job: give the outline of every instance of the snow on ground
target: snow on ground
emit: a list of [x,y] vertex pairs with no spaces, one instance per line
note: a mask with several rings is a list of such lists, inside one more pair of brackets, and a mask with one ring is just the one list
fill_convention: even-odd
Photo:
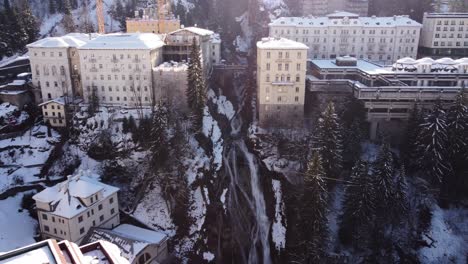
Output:
[[40,180],[37,176],[40,171],[42,166],[47,159],[53,147],[52,143],[58,141],[59,137],[58,132],[52,131],[52,138],[47,138],[47,128],[43,125],[36,125],[25,132],[22,136],[0,140],[0,192],[15,185],[21,185],[30,182]]
[[366,142],[361,145],[362,147],[362,153],[363,153],[361,157],[364,160],[371,162],[375,161],[380,149],[380,146],[369,142]]
[[[424,247],[419,252],[420,261],[423,263],[452,263],[465,264],[468,260],[468,221],[466,220],[468,217],[468,209],[455,209],[443,210],[437,206],[434,206],[433,215],[431,223],[431,227],[429,231],[428,236],[435,240],[432,247]],[[423,236],[427,243],[431,245],[432,241],[428,238]]]
[[203,258],[209,262],[213,260],[215,256],[214,255],[213,253],[209,252],[204,252],[203,254]]
[[133,215],[136,218],[147,225],[154,228],[159,231],[163,232],[172,237],[175,233],[175,227],[173,223],[166,203],[161,193],[160,187],[156,184],[152,189],[148,191],[138,205]]
[[220,114],[225,115],[228,119],[229,121],[233,118],[236,113],[232,104],[226,97],[222,95],[218,97],[216,97],[213,90],[209,90],[207,95],[217,107],[217,113]]
[[[339,225],[338,220],[339,222],[339,217],[342,213],[342,207],[344,196],[345,191],[343,185],[337,185],[334,191],[333,192],[331,207],[328,215],[327,216],[329,227],[330,246],[333,247],[333,246],[338,244],[339,243],[338,234]],[[331,251],[333,251],[333,248],[331,248]]]
[[263,0],[263,4],[266,8],[270,10],[281,7],[282,6],[286,6],[283,1],[284,0]]
[[5,252],[34,243],[36,243],[32,236],[35,236],[37,223],[34,219],[30,217],[27,210],[23,210],[20,212],[22,198],[24,194],[20,193],[13,197],[8,198],[4,200],[0,200],[0,252]]
[[18,107],[9,103],[4,103],[0,104],[0,117],[4,118],[3,124],[2,122],[0,122],[0,126],[9,124],[11,122],[15,122],[16,126],[17,125],[26,121],[29,117],[28,113],[24,111],[21,111],[20,115],[18,117],[14,116],[14,113],[18,111]]
[[228,189],[229,188],[224,188],[222,193],[220,197],[220,201],[222,202],[223,206],[224,212],[228,212],[225,210],[227,209],[226,206],[226,196]]
[[222,134],[217,122],[213,118],[209,112],[208,107],[205,107],[204,111],[203,122],[203,133],[206,137],[210,138],[213,145],[213,165],[215,165],[215,170],[217,171],[221,168],[222,164],[223,144]]
[[[281,182],[278,180],[272,180],[272,184],[275,198],[275,219],[272,226],[272,239],[275,244],[277,250],[285,248],[286,238],[286,228],[283,224],[283,220],[285,206],[282,197]],[[286,225],[286,218],[284,221]]]
[[236,18],[236,21],[240,23],[242,34],[241,36],[237,36],[234,44],[239,52],[243,52],[247,53],[250,49],[252,40],[254,35],[252,30],[250,26],[249,25],[248,16],[248,12],[245,12],[244,14],[239,17]]

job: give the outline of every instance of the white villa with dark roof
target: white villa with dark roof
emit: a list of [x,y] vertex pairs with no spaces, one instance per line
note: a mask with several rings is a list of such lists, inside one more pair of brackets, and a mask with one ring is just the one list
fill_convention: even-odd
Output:
[[80,171],[76,176],[69,176],[67,180],[52,187],[47,188],[32,197],[36,202],[41,234],[43,238],[65,239],[79,244],[90,228],[95,227],[112,228],[120,224],[119,211],[119,207],[117,193],[119,189],[115,187],[101,183],[91,175],[87,175]]
[[336,12],[323,17],[281,17],[269,24],[269,35],[272,37],[282,37],[304,43],[309,47],[308,57],[312,59],[331,59],[348,55],[360,59],[364,59],[385,64],[389,64],[400,58],[407,57],[416,58],[420,33],[422,25],[406,16],[380,17],[360,17],[359,15],[347,12]]

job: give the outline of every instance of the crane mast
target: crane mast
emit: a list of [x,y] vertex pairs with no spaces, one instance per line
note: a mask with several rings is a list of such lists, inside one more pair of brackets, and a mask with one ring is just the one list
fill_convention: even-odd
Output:
[[98,26],[98,32],[99,34],[103,34],[105,33],[104,20],[103,8],[103,4],[102,0],[96,0],[96,11]]

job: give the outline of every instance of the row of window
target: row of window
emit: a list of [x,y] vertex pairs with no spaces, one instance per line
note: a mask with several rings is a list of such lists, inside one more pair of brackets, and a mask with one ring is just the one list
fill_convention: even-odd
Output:
[[[136,76],[130,75],[128,75],[128,80],[133,80],[135,77],[135,80],[139,81],[141,78],[141,76],[139,75],[134,75]],[[107,80],[112,81],[110,80],[115,80],[119,80],[119,76],[117,75],[112,76],[115,77],[112,79],[112,77],[111,75],[107,75]],[[121,75],[121,80],[125,81],[126,79],[126,75]],[[105,76],[104,75],[100,75],[100,80],[105,80]],[[93,75],[92,79],[95,80],[97,80],[97,76],[95,75]],[[147,80],[147,76],[145,75],[144,74],[142,80]],[[91,78],[91,77],[87,75],[86,78],[86,80],[90,80]]]
[[[281,87],[277,87],[277,92],[279,93],[288,92],[288,88]],[[265,89],[266,93],[269,93],[270,91],[270,87],[267,86]],[[300,90],[299,87],[295,87],[295,92],[298,93],[299,93]]]
[[[111,86],[109,86],[107,90],[110,92],[114,91],[113,90],[113,87]],[[115,90],[116,92],[120,92],[120,90],[119,86],[115,86]],[[125,92],[127,91],[127,87],[126,86],[122,86],[122,91]],[[134,92],[134,88],[133,86],[129,86],[129,91]],[[143,91],[147,92],[148,90],[148,86],[144,86],[143,89]],[[90,92],[91,92],[91,86],[86,86],[87,91]],[[104,86],[101,86],[101,92],[105,92],[106,90]],[[139,92],[141,91],[141,87],[139,86],[137,86],[136,89],[137,92]],[[93,90],[97,91],[97,86],[95,86],[94,85]]]
[[[445,46],[452,47],[454,43],[450,41],[446,42],[444,41],[440,41],[442,42],[435,41],[433,45],[438,47],[440,42],[440,46],[444,47]],[[462,47],[461,42],[457,41],[456,43],[455,41],[455,46],[458,47]],[[464,47],[468,47],[468,41],[466,41],[462,43]]]
[[[451,28],[445,27],[436,27],[436,31],[444,31],[444,32],[448,31],[452,32],[456,31],[456,27],[449,27]],[[458,27],[458,28],[457,32],[458,31],[464,32],[462,31],[468,31],[468,26],[466,29],[463,27]]]
[[[364,35],[367,33],[371,35],[375,35],[379,31],[374,29],[368,30],[359,30],[355,29],[351,30],[347,29],[338,30],[334,29],[335,30],[329,30],[335,35],[339,34],[343,35],[346,34],[350,34],[350,32],[355,35],[359,34],[360,35]],[[321,35],[322,31],[320,30],[315,30],[303,29],[302,32],[303,35],[309,35],[312,32],[314,33],[310,35]],[[289,35],[293,34],[294,30],[285,29],[287,30],[281,29],[282,30],[275,29],[275,34],[288,35]],[[418,30],[415,29],[413,30],[408,29],[409,30],[400,30],[400,35],[409,34],[417,35]],[[381,30],[380,30],[380,34],[385,35],[388,33],[392,35],[396,34],[394,30],[389,30],[383,29]],[[296,29],[295,32],[296,35],[300,33],[299,29]],[[323,34],[326,35],[328,34],[328,30],[324,30]]]
[[[57,107],[54,106],[56,105],[51,105],[50,109],[51,107],[52,110],[56,110],[54,109],[57,108],[59,111],[61,108],[60,104],[59,106],[58,104]],[[49,106],[45,105],[44,104],[43,109],[48,109],[48,107]]]
[[[442,34],[437,33],[436,35],[435,33],[435,38],[455,38],[455,35],[452,33],[448,35],[444,33]],[[463,34],[459,33],[456,38],[463,38]],[[468,33],[466,33],[465,36],[465,38],[468,38]]]
[[[283,71],[283,64],[282,63],[278,63],[277,66],[278,71]],[[301,71],[301,64],[299,63],[296,64],[296,69],[297,71]],[[266,69],[267,71],[271,70],[271,64],[269,63],[266,64]],[[284,65],[285,66],[284,69],[285,71],[289,71],[289,65],[290,64],[286,63]]]
[[[335,59],[337,56],[337,54],[332,54],[328,56],[324,54],[321,55],[315,54],[313,56],[314,59],[320,59],[318,58],[325,59],[329,58],[331,59]],[[377,59],[381,61],[385,59],[384,55],[373,56],[371,55],[367,55],[366,57],[368,60],[372,60]],[[388,61],[392,60],[392,56],[387,54],[386,59]],[[365,57],[362,53],[359,57],[360,59],[364,59]],[[355,55],[349,55],[352,57],[358,57]],[[400,59],[401,57],[402,56],[397,56],[397,59]],[[340,56],[345,56],[345,54],[341,54]]]
[[[47,111],[45,111],[44,114],[44,116],[48,117],[49,116]],[[58,114],[58,118],[62,118],[62,115],[59,111]],[[56,116],[56,112],[52,112],[52,116],[55,117]]]
[[[127,56],[126,56],[123,54],[112,54],[112,56],[111,60],[115,60],[120,59],[122,60],[126,58],[125,57],[128,59],[132,59],[132,58],[131,54],[127,54]],[[103,56],[102,55],[96,56],[94,53],[89,55],[89,59],[96,59],[102,60],[103,58]],[[133,59],[134,60],[139,60],[140,58],[138,54],[134,54]],[[88,55],[84,55],[83,58],[84,60],[88,59]],[[146,55],[142,55],[141,59],[146,59]],[[106,56],[105,59],[110,58]]]
[[[279,75],[277,74],[275,77],[275,82],[285,82],[283,81],[289,82],[291,81],[291,77],[288,73],[288,75],[283,75],[285,74]],[[266,82],[270,82],[271,80],[270,76],[268,73],[266,76]],[[296,75],[296,78],[295,81],[300,83],[301,79],[299,75]]]
[[[62,86],[62,88],[66,88],[65,82],[63,80],[61,84]],[[50,87],[50,82],[48,81],[45,82],[46,87]],[[58,87],[58,82],[56,81],[53,82],[54,87]],[[37,84],[38,88],[41,88],[41,83],[39,80]]]
[[[415,46],[410,47],[406,46],[407,47],[398,46],[398,52],[403,52],[401,51],[410,52],[414,52],[415,50]],[[368,46],[366,52],[372,52],[374,51],[376,47],[374,46]],[[378,51],[383,52],[385,52],[387,47],[385,46],[378,46]],[[313,50],[313,53],[316,53],[320,52],[319,47],[320,46],[314,46],[312,50]],[[347,50],[348,46],[341,46],[337,49],[342,50]],[[337,48],[334,46],[331,47],[331,52],[335,52]],[[327,47],[326,46],[322,46],[323,53],[327,51]],[[351,48],[351,52],[355,52],[357,47],[353,46]],[[360,52],[364,52],[364,48],[362,45],[360,48]],[[392,52],[392,47],[388,47],[388,52]]]
[[[120,64],[120,67],[119,67],[115,65],[99,64],[97,66],[99,67],[96,67],[96,64],[92,64],[89,68],[87,64],[84,64],[85,71],[89,69],[92,72],[96,71],[100,69],[111,69],[112,71],[116,71],[125,70],[125,64]],[[133,64],[127,64],[127,68],[130,70],[134,68],[136,70],[138,71],[142,69],[146,69],[146,64],[137,64],[134,67]]]
[[[289,59],[290,57],[290,52],[286,51],[287,52],[279,51],[277,53],[277,58],[279,59],[283,59],[283,53],[285,59]],[[301,59],[302,56],[302,52],[297,52],[296,57],[298,58],[296,59]],[[272,52],[268,51],[267,54],[267,58],[269,59],[271,58]]]
[[[450,22],[450,25],[456,25],[456,22],[458,21],[454,20],[450,20],[452,21],[446,20],[442,22],[441,20],[438,20],[437,23],[437,25],[442,25],[442,23],[445,25],[449,25]],[[457,24],[461,25],[465,25],[465,21],[463,20],[461,20],[457,22],[459,23]]]
[[[43,65],[43,72],[45,76],[49,76],[50,74],[49,68],[47,65]],[[51,67],[52,75],[52,76],[56,76],[57,74],[57,68],[55,65]],[[40,76],[40,67],[41,66],[37,65],[35,67],[35,72],[37,76]],[[60,75],[65,76],[65,68],[64,66],[60,66]]]
[[[287,97],[288,96],[278,96],[277,98],[277,102],[280,103],[288,102]],[[295,96],[294,98],[294,102],[299,102],[299,96]],[[270,96],[266,96],[265,99],[266,102],[270,102]]]
[[[362,43],[360,44],[369,43],[393,43],[393,38],[376,38],[370,37],[368,38],[361,38],[360,42]],[[310,39],[311,41],[310,43],[308,38],[296,38],[295,41],[300,42],[301,42],[307,45],[314,44],[322,44],[322,42],[320,42],[320,38],[316,37],[317,38]],[[343,38],[339,38],[339,43],[347,43],[349,42],[356,43],[356,38],[355,38],[341,37]],[[416,43],[416,39],[414,38],[400,38],[398,43]],[[337,43],[337,39],[333,37],[332,42],[333,43]],[[323,43],[327,43],[327,38],[323,38]]]
[[[52,51],[53,52],[47,52],[47,54],[44,50],[43,52],[41,52],[42,57],[54,57],[56,53]],[[61,52],[57,52],[58,56],[58,57],[62,57],[63,55],[63,53]],[[39,53],[35,52],[34,51],[34,56],[37,57]]]
[[[109,96],[108,98],[106,96],[102,96],[101,99],[104,103],[105,102],[109,99],[108,101],[111,102],[113,102],[113,96]],[[127,102],[128,100],[129,99],[125,96],[123,96],[122,99],[122,101]],[[115,97],[116,101],[121,101],[121,97],[119,96],[117,96]],[[144,101],[147,102],[149,102],[149,98],[148,97],[144,97]],[[135,97],[129,97],[130,101],[133,102],[135,98]],[[141,101],[142,99],[139,95],[137,98],[138,101]],[[88,97],[91,102],[92,97],[90,95],[89,97]]]

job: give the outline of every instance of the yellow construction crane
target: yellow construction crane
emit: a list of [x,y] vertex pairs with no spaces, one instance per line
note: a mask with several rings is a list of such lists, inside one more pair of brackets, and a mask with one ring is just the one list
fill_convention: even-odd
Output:
[[102,0],[96,0],[96,11],[98,26],[98,33],[101,34],[105,34],[104,19],[103,7],[103,3]]

